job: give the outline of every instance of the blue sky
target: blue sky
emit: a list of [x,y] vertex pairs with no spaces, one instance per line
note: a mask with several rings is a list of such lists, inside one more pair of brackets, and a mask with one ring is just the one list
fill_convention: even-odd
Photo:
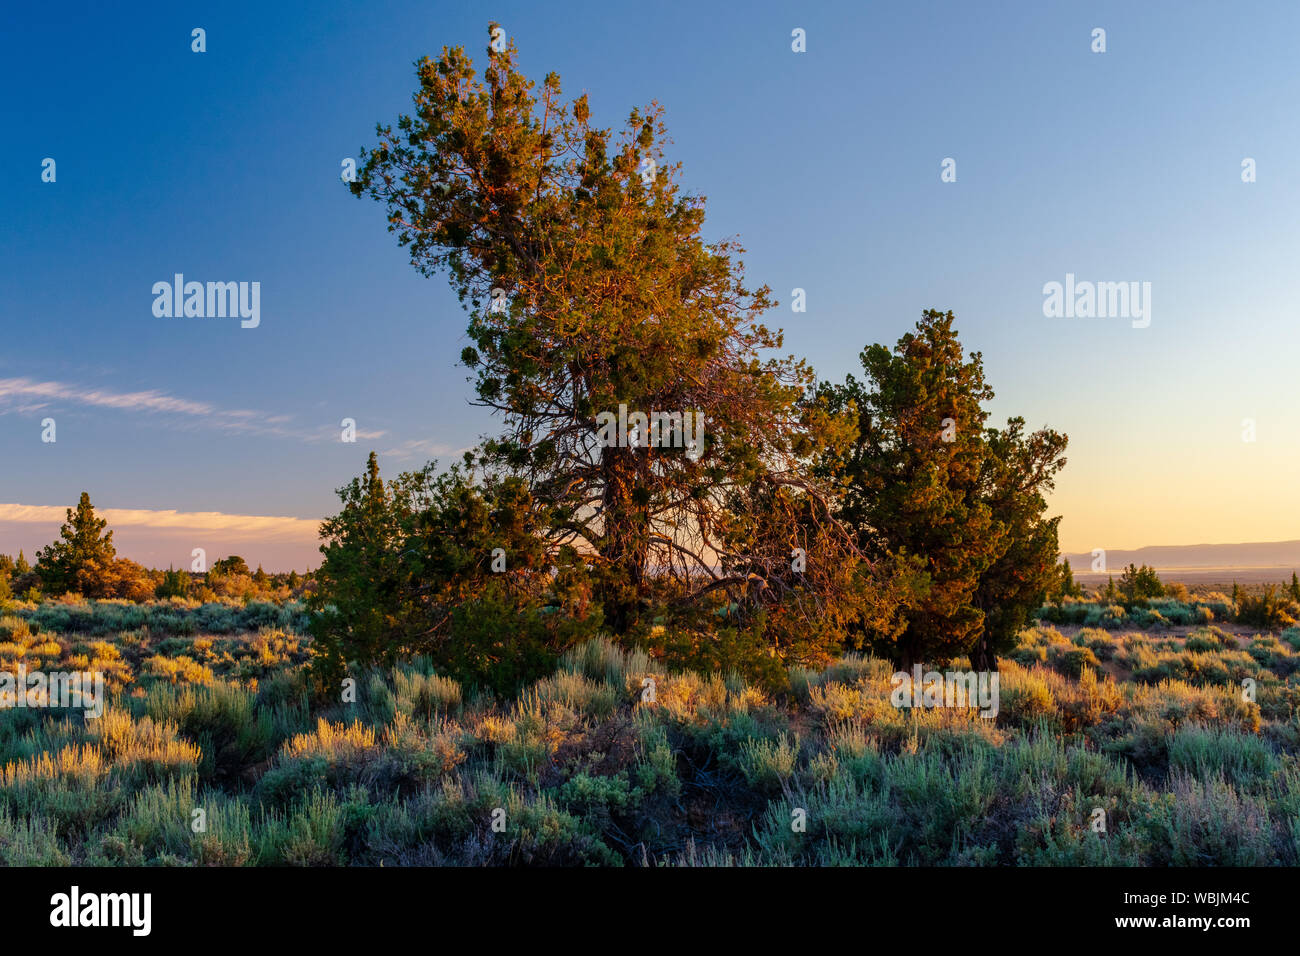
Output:
[[[22,6],[8,13],[0,49],[6,91],[0,279],[0,553],[49,540],[49,514],[88,490],[99,508],[316,519],[336,509],[334,489],[359,472],[372,446],[387,473],[450,457],[494,428],[457,365],[467,316],[443,280],[420,278],[387,230],[378,204],[353,198],[339,180],[340,163],[409,106],[416,58],[461,44],[479,61],[495,18],[516,43],[527,75],[560,72],[567,95],[588,91],[597,121],[617,127],[634,105],[661,101],[688,189],[708,196],[707,235],[740,237],[751,282],[769,284],[781,304],[768,321],[785,328],[787,350],[809,358],[823,378],[843,378],[866,343],[896,341],[928,306],[953,310],[965,345],[982,351],[999,418],[1015,413],[1070,434],[1070,461],[1055,497],[1064,549],[1300,538],[1300,424],[1295,420],[1300,162],[1294,46],[1300,11],[1294,3],[870,3],[451,4],[423,3],[136,4],[129,14],[98,5]],[[1152,325],[1135,330],[1126,319],[1046,319],[1042,286],[1069,273],[1092,280],[1152,283]],[[237,319],[155,318],[151,286],[179,272],[194,280],[261,282],[261,326],[242,330]],[[294,543],[270,547],[253,532],[222,542],[269,567],[308,564],[315,549],[298,523]],[[187,562],[190,541],[152,536],[146,519],[117,536],[126,554],[151,563]],[[357,420],[358,444],[338,441],[343,417]],[[807,289],[808,312],[790,313],[792,288]],[[191,28],[206,29],[207,53],[191,53]],[[57,443],[41,442],[42,418],[56,418]],[[1242,158],[1256,159],[1258,182],[1241,182]],[[957,182],[939,181],[943,158],[956,159]],[[793,28],[807,30],[807,53],[791,52]],[[56,159],[57,182],[40,181],[44,157]],[[1106,53],[1090,51],[1094,27],[1106,29]],[[1244,418],[1255,421],[1256,441],[1242,441]]]

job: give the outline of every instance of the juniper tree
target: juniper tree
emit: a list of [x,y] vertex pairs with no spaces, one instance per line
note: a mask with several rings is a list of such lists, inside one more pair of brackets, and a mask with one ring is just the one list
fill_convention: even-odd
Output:
[[245,560],[240,555],[231,555],[213,562],[211,568],[219,576],[251,575],[250,570]]
[[97,517],[87,492],[82,492],[76,509],[66,509],[66,522],[60,528],[60,539],[38,551],[36,569],[46,593],[53,594],[75,591],[89,597],[106,597],[106,578],[115,559],[115,549],[112,543],[113,531],[106,531],[108,520]]
[[1164,593],[1164,588],[1155,570],[1145,565],[1139,567],[1132,563],[1122,572],[1118,589],[1127,603],[1136,603],[1152,597],[1161,597]]
[[1068,559],[1064,559],[1057,567],[1058,579],[1049,587],[1048,597],[1059,604],[1066,597],[1083,597],[1083,589],[1076,581],[1073,575],[1072,568]]
[[182,570],[177,570],[169,565],[156,589],[156,598],[163,599],[176,597],[181,598],[188,597],[194,583],[189,573]]
[[558,654],[593,628],[589,593],[571,550],[548,556],[536,524],[546,515],[535,507],[523,482],[515,477],[474,482],[458,466],[436,475],[433,464],[384,482],[372,451],[365,474],[338,491],[344,508],[322,524],[322,563],[314,575],[320,587],[308,597],[317,649],[316,671],[334,680],[350,662],[391,664],[405,656],[428,654],[447,674],[505,692],[552,671]]
[[1026,436],[1023,419],[1011,419],[1004,430],[987,428],[984,404],[994,396],[984,379],[981,354],[964,355],[953,326],[954,314],[927,310],[915,330],[902,336],[893,350],[877,343],[860,353],[865,382],[849,375],[844,385],[823,384],[818,391],[831,408],[857,415],[857,437],[844,451],[823,457],[818,469],[842,484],[838,517],[853,530],[863,551],[878,563],[889,559],[916,569],[900,634],[875,634],[876,644],[901,664],[945,660],[968,653],[979,668],[993,666],[993,657],[1042,599],[1053,575],[1057,550],[1056,519],[1046,519],[1043,492],[1051,488],[1053,475],[1064,465],[1065,437],[1044,429]]
[[1054,477],[1065,465],[1066,436],[1045,427],[1026,435],[1024,418],[1014,417],[1000,430],[985,430],[985,462],[979,497],[991,508],[994,526],[1002,531],[1000,553],[980,575],[973,603],[984,615],[979,635],[968,653],[973,667],[978,670],[996,669],[997,656],[1013,649],[1017,634],[1039,608],[1059,575],[1066,594],[1078,592],[1067,560],[1063,574],[1057,570],[1059,517],[1048,517],[1045,493],[1054,487]]
[[[859,574],[852,542],[829,517],[829,498],[809,473],[808,460],[845,433],[839,424],[799,402],[812,377],[804,362],[773,355],[783,338],[759,320],[773,304],[766,287],[748,287],[736,242],[703,240],[704,199],[682,190],[659,105],[633,110],[619,135],[593,124],[586,94],[566,102],[554,72],[538,86],[518,72],[515,45],[489,50],[481,79],[461,47],[418,62],[414,112],[377,128],[378,144],[366,151],[352,192],[379,200],[414,267],[426,277],[445,272],[470,314],[463,363],[475,371],[475,402],[499,415],[504,429],[478,450],[483,469],[519,477],[549,520],[541,531],[549,554],[570,547],[590,563],[609,622],[618,631],[634,623],[649,591],[667,586],[677,607],[723,597],[732,607],[797,606],[812,619],[832,617],[848,585],[867,586],[882,627],[890,609],[876,578]],[[622,405],[633,411],[698,412],[705,416],[703,447],[693,450],[638,441],[633,448],[602,442],[598,418]],[[792,578],[792,554],[802,546],[809,556],[804,572]]]

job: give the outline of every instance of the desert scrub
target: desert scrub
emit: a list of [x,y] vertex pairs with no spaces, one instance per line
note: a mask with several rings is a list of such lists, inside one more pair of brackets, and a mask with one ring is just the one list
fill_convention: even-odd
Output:
[[1217,723],[1256,734],[1261,728],[1261,717],[1258,703],[1244,700],[1240,689],[1231,686],[1205,687],[1194,686],[1183,681],[1169,680],[1153,686],[1136,686],[1121,709],[1121,713],[1126,719],[1153,718],[1174,728],[1188,722]]
[[1067,732],[1095,726],[1118,712],[1123,700],[1122,691],[1108,675],[1103,681],[1099,679],[1095,670],[1085,666],[1075,682],[1063,681],[1052,689]]
[[[61,663],[116,653],[128,679],[98,722],[75,710],[0,710],[0,860],[103,865],[566,865],[583,864],[910,865],[1168,865],[1171,861],[1295,863],[1300,812],[1300,692],[1293,675],[1273,673],[1294,657],[1291,640],[1260,636],[1253,648],[1207,627],[1186,641],[1166,634],[1086,630],[1067,641],[1052,627],[1024,628],[1016,651],[1041,650],[1048,661],[1085,648],[1126,675],[1126,658],[1186,676],[1145,683],[1113,679],[1085,663],[1074,678],[1053,667],[1001,662],[999,719],[985,719],[973,708],[895,708],[890,701],[892,663],[856,654],[826,667],[791,666],[787,693],[764,690],[734,673],[675,673],[609,641],[590,641],[565,654],[553,674],[506,698],[462,689],[421,658],[356,673],[358,700],[341,704],[335,687],[314,698],[303,663],[270,640],[263,673],[240,676],[240,666],[263,655],[254,633],[191,637],[136,628],[118,638],[57,637],[30,624],[25,611],[2,619],[0,638],[25,651],[45,640],[63,647]],[[186,658],[218,675],[208,684],[174,683],[150,667],[152,657]],[[1100,839],[1088,826],[1095,808],[1104,811],[1108,832]],[[1227,813],[1229,839],[1210,833],[1214,813]],[[207,812],[207,835],[192,833],[190,812]],[[1257,703],[1245,700],[1239,677],[1255,678]],[[656,699],[642,699],[641,680],[654,676]],[[794,810],[805,811],[806,833],[791,831]]]
[[263,626],[256,635],[236,649],[233,655],[240,677],[261,677],[287,665],[304,663],[307,657],[301,637],[295,634],[287,633],[280,627]]
[[281,604],[253,601],[246,605],[233,601],[201,603],[182,599],[151,601],[140,604],[119,600],[93,600],[75,599],[70,601],[48,600],[36,606],[18,605],[18,616],[42,629],[60,634],[71,633],[100,636],[147,628],[153,633],[176,634],[191,634],[204,631],[223,634],[258,630],[262,627],[277,627],[305,634],[307,618],[302,602],[288,601]]
[[464,704],[461,686],[455,680],[433,673],[431,662],[425,660],[417,662],[414,667],[399,666],[393,670],[393,692],[397,712],[415,717],[430,718],[438,714],[452,715],[460,712]]
[[[257,833],[256,854],[261,865],[281,865],[311,867],[342,865],[345,861],[345,812],[340,800],[331,792],[317,789],[310,792],[301,803],[284,812],[273,812],[265,816]],[[364,799],[364,793],[352,795]]]
[[[433,791],[415,805],[419,830],[434,844],[435,856],[441,863],[456,862],[466,865],[619,865],[622,861],[590,823],[560,807],[552,795],[527,793],[487,772],[479,772]],[[493,830],[494,821],[501,829]]]
[[[211,791],[199,792],[193,778],[182,778],[148,786],[137,793],[114,826],[102,834],[96,846],[92,845],[87,863],[147,865],[161,863],[187,863],[199,865],[232,866],[248,865],[253,862],[251,811],[246,802]],[[193,824],[202,820],[202,831],[196,831]]]
[[22,617],[11,614],[0,615],[0,642],[8,642],[28,637],[32,633],[28,621]]
[[889,701],[883,697],[869,698],[859,687],[851,687],[835,680],[824,684],[809,686],[808,706],[824,725],[828,726],[856,718],[870,720],[875,714],[884,714],[884,707],[890,707]]
[[888,661],[851,652],[821,670],[815,679],[815,683],[822,684],[830,682],[839,682],[849,684],[865,679],[870,681],[887,682],[894,672],[894,668]]
[[[738,862],[730,853],[722,858],[718,852],[703,857],[716,865],[820,865],[832,860],[842,865],[895,866],[901,862],[899,854],[907,842],[900,819],[901,815],[887,794],[866,787],[847,777],[837,776],[808,792],[771,801],[755,825],[754,852],[745,851]],[[793,824],[801,820],[807,832],[797,832]],[[691,865],[707,865],[701,859]]]
[[1113,635],[1104,630],[1096,628],[1084,628],[1074,638],[1072,643],[1080,647],[1084,647],[1092,651],[1100,661],[1109,661],[1114,657],[1117,649],[1117,642]]
[[66,653],[65,646],[50,633],[29,631],[25,622],[17,618],[7,618],[11,623],[9,627],[0,628],[0,634],[8,633],[0,642],[0,671],[15,672],[21,664],[30,672],[43,668],[54,669]]
[[1184,646],[1188,652],[1211,652],[1226,649],[1236,648],[1237,644],[1235,639],[1218,627],[1211,626],[1198,629],[1187,636]]
[[296,735],[285,742],[273,766],[259,780],[258,789],[273,806],[284,806],[315,792],[325,792],[360,781],[367,770],[379,758],[380,752],[375,730],[356,720],[349,724],[336,723],[320,718],[315,731]]
[[85,727],[86,737],[103,751],[115,779],[133,784],[195,774],[201,758],[200,747],[181,737],[177,725],[168,721],[156,721],[146,716],[136,721],[128,711],[110,706],[100,718],[86,721]]
[[593,776],[584,771],[576,774],[560,786],[557,795],[558,805],[586,820],[608,823],[613,816],[620,815],[639,802],[640,794],[635,794],[626,771],[619,771],[609,776]]
[[679,796],[682,784],[677,769],[677,756],[671,745],[667,731],[663,726],[650,720],[640,719],[638,725],[637,759],[633,773],[633,780],[638,790],[647,797],[656,794],[672,799]]
[[1275,675],[1285,678],[1300,668],[1300,657],[1293,654],[1290,644],[1286,643],[1271,635],[1261,636],[1257,635],[1246,648],[1245,653],[1262,667],[1266,668]]
[[646,653],[639,648],[627,650],[616,645],[604,636],[599,636],[569,649],[561,657],[559,669],[586,677],[590,680],[601,681],[629,693],[635,691],[639,694],[642,679],[649,676],[662,676],[662,668],[654,666]]
[[794,774],[798,764],[800,748],[799,738],[797,734],[792,737],[782,734],[777,740],[767,739],[747,739],[741,744],[738,762],[739,767],[749,785],[763,792],[774,792],[781,789]]
[[142,677],[165,681],[174,685],[181,684],[208,684],[214,679],[213,670],[183,655],[174,658],[156,655],[145,661]]
[[115,644],[103,641],[92,641],[86,647],[88,658],[85,669],[103,674],[106,687],[111,691],[118,692],[127,687],[133,680],[132,670]]
[[461,728],[453,722],[436,719],[427,723],[419,723],[407,714],[399,712],[392,723],[384,729],[381,753],[367,772],[367,780],[376,782],[384,792],[395,791],[408,792],[450,774],[468,758],[461,745],[464,734]]
[[[1015,856],[1017,864],[1029,866],[1142,866],[1147,851],[1146,832],[1122,815],[1114,798],[1100,798],[1085,794],[1077,787],[1062,795],[1056,807],[1044,806],[1031,818],[1020,825],[1015,844]],[[1105,825],[1105,832],[1098,832],[1095,827],[1097,821]]]
[[658,686],[656,692],[657,705],[672,720],[684,723],[708,720],[715,717],[726,716],[728,692],[725,683],[717,674],[706,679],[690,671],[672,675]]
[[1012,664],[1003,668],[999,676],[999,709],[997,720],[1002,726],[1028,727],[1055,715],[1056,703],[1043,672],[1038,669],[1028,670]]
[[1187,724],[1169,733],[1167,749],[1171,771],[1182,770],[1202,780],[1218,774],[1238,785],[1250,785],[1268,778],[1278,770],[1278,759],[1267,742],[1255,735],[1221,727]]
[[0,804],[0,865],[8,867],[25,867],[42,866],[65,867],[71,865],[72,860],[58,836],[55,824],[42,816],[15,816],[7,805]]
[[1088,647],[1074,647],[1057,652],[1051,659],[1051,663],[1058,671],[1067,676],[1077,678],[1081,675],[1084,669],[1097,669],[1100,665],[1100,661],[1094,652]]
[[864,725],[857,721],[847,721],[829,729],[824,740],[827,748],[825,753],[832,757],[837,775],[841,774],[859,784],[867,783],[878,785],[882,779],[883,769],[883,760],[878,739],[870,734]]
[[1143,824],[1151,833],[1151,866],[1262,866],[1296,862],[1294,846],[1287,846],[1279,826],[1272,820],[1266,807],[1256,799],[1241,793],[1220,774],[1203,780],[1180,772],[1171,774],[1170,790],[1153,799]]
[[1047,662],[1049,657],[1059,653],[1062,646],[1069,647],[1069,642],[1054,628],[1040,625],[1035,627],[1022,629],[1017,636],[1017,644],[1010,654],[1010,658],[1017,663],[1027,667]]
[[44,752],[25,760],[8,762],[0,771],[0,805],[17,816],[43,818],[58,832],[74,838],[82,837],[115,814],[128,795],[124,788],[112,784],[109,779],[111,768],[99,748],[86,744],[71,744],[53,752]]
[[[880,785],[859,782],[843,774],[800,794],[771,801],[756,829],[756,839],[766,861],[784,860],[807,865],[861,865],[934,864],[952,861],[953,856],[974,854],[987,863],[993,858],[985,833],[996,792],[995,755],[981,748],[955,757],[924,752],[886,757],[880,765]],[[792,830],[796,810],[806,810],[807,834]]]
[[604,681],[597,681],[572,672],[561,670],[551,677],[537,682],[530,693],[541,707],[557,702],[573,713],[599,720],[609,717],[617,705],[617,695],[614,687]]
[[565,739],[565,725],[571,729],[576,726],[576,715],[565,713],[564,705],[553,702],[548,706],[535,697],[526,697],[517,704],[512,718],[501,720],[490,718],[479,724],[480,739],[491,743],[494,762],[494,771],[505,779],[535,782],[539,769],[548,763],[557,746]]
[[203,779],[225,779],[236,776],[250,766],[268,759],[286,738],[308,727],[304,701],[297,706],[270,703],[249,688],[237,683],[217,681],[209,685],[173,687],[166,684],[155,685],[132,707],[159,720],[174,721],[186,736],[199,744],[203,755],[199,770]]

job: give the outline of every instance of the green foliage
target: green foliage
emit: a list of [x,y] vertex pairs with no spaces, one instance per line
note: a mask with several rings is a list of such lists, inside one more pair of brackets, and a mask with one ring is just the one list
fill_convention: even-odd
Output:
[[436,477],[431,466],[384,484],[373,452],[364,477],[339,490],[344,509],[322,525],[324,561],[316,573],[318,588],[309,599],[319,672],[332,684],[348,666],[392,665],[403,657],[424,654],[458,680],[507,693],[552,671],[560,654],[599,624],[585,565],[570,548],[554,556],[558,566],[553,573],[536,524],[540,517],[523,482],[514,478],[476,483],[457,467]]
[[104,579],[115,558],[115,550],[112,544],[113,531],[106,531],[107,521],[96,516],[88,494],[82,491],[76,510],[67,509],[65,522],[60,529],[60,539],[39,551],[37,558],[37,570],[45,590],[53,594],[73,592],[92,597],[110,597]]
[[169,566],[155,592],[158,599],[181,598],[189,597],[192,587],[192,579],[188,573],[175,570]]
[[244,559],[236,554],[212,562],[210,571],[218,575],[251,575],[250,569]]
[[1011,419],[1003,431],[985,427],[985,405],[992,397],[978,352],[964,357],[949,313],[926,311],[914,332],[903,336],[893,350],[875,344],[860,355],[867,382],[849,376],[843,386],[823,385],[818,393],[832,411],[856,417],[857,438],[822,459],[820,469],[843,485],[838,516],[853,530],[863,551],[874,561],[910,561],[918,573],[910,579],[902,630],[894,634],[873,635],[873,644],[904,665],[921,660],[942,662],[966,654],[977,668],[988,668],[997,652],[1005,650],[1056,579],[1057,519],[1046,519],[1043,493],[1052,487],[1053,476],[1064,464],[1065,437],[1045,429],[1026,436],[1023,419]]
[[1292,615],[1286,598],[1281,595],[1276,587],[1270,584],[1265,586],[1259,594],[1240,595],[1237,601],[1238,609],[1236,617],[1237,622],[1263,628],[1278,630],[1295,624],[1296,620]]
[[1131,563],[1121,575],[1118,591],[1126,605],[1136,604],[1150,598],[1162,596],[1166,591],[1154,569],[1145,565],[1138,567]]
[[[764,648],[783,662],[830,660],[858,616],[888,629],[896,602],[892,590],[860,557],[831,513],[831,491],[807,465],[824,448],[846,439],[852,423],[802,399],[814,376],[805,363],[778,354],[782,337],[759,322],[772,303],[768,288],[747,288],[736,242],[703,239],[704,199],[681,190],[679,166],[666,162],[667,134],[659,105],[633,110],[622,133],[593,126],[586,95],[566,102],[556,73],[535,84],[519,73],[512,45],[490,52],[480,71],[459,46],[420,61],[414,113],[381,127],[350,190],[379,201],[414,267],[428,277],[444,270],[470,313],[464,363],[474,370],[477,402],[501,414],[504,430],[477,449],[474,458],[495,481],[526,480],[527,525],[542,554],[538,564],[577,566],[564,550],[583,555],[585,583],[608,628],[624,635],[670,612],[696,627],[722,605],[740,632],[762,618]],[[704,428],[694,448],[661,433],[659,441],[611,440],[609,420],[622,407],[627,415],[688,414]]]
[[1083,598],[1083,587],[1076,583],[1069,560],[1065,559],[1057,567],[1057,577],[1047,588],[1047,598],[1059,604],[1066,598]]

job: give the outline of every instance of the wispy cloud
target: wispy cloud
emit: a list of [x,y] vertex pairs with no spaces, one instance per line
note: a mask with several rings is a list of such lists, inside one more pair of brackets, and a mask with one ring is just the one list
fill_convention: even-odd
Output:
[[[253,536],[260,539],[297,541],[316,539],[320,520],[291,517],[248,515],[214,512],[190,512],[164,510],[96,508],[96,514],[107,519],[110,528],[192,532],[228,536]],[[60,525],[66,518],[66,507],[0,503],[0,523]]]
[[442,457],[453,457],[458,459],[469,447],[456,449],[450,445],[432,440],[422,439],[416,439],[403,442],[391,448],[380,450],[378,454],[382,457],[391,457],[401,461],[415,458]]
[[[312,444],[339,442],[341,425],[331,423],[296,425],[292,415],[273,414],[251,409],[227,409],[209,402],[188,399],[156,390],[121,392],[54,381],[39,381],[28,378],[0,378],[0,415],[52,412],[71,406],[169,417],[175,428],[206,427],[227,432],[280,438]],[[403,441],[379,453],[384,456],[402,460],[443,456],[459,457],[465,451],[428,438]],[[354,433],[358,442],[373,443],[391,436],[388,430],[358,428]]]
[[190,400],[155,390],[119,392],[101,388],[89,388],[56,381],[36,381],[29,378],[0,378],[0,412],[27,412],[71,405],[130,412],[177,415],[226,430],[258,432],[286,436],[292,434],[283,427],[290,420],[290,416],[272,415],[251,409],[225,409],[208,402]]

